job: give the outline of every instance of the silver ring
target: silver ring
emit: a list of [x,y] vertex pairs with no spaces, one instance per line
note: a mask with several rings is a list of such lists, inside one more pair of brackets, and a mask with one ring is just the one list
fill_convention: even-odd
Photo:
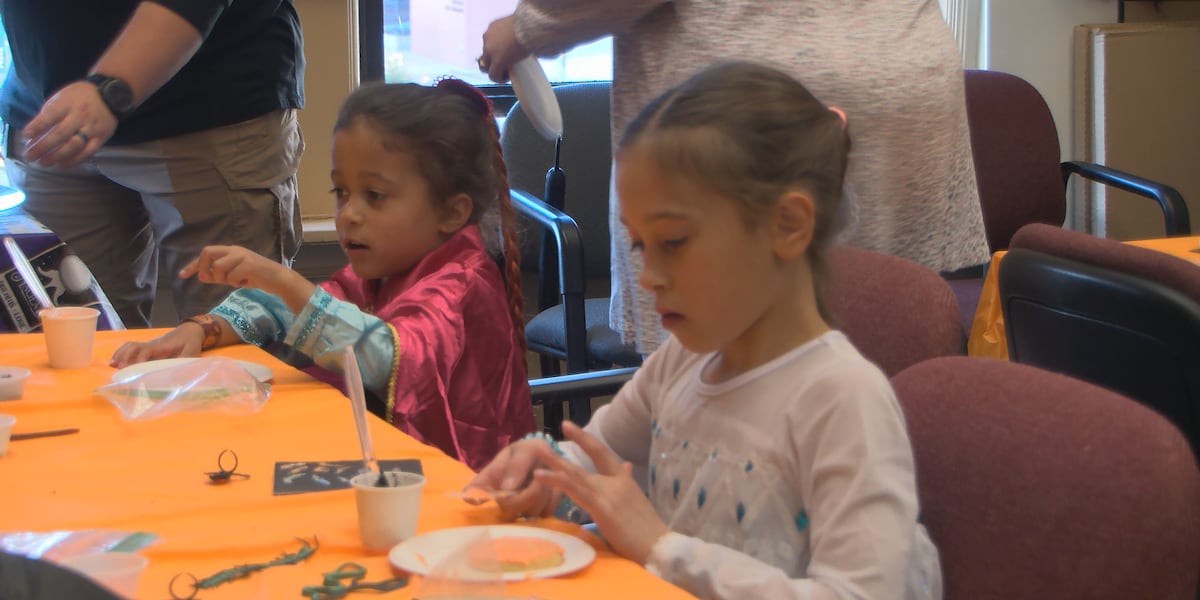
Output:
[[77,130],[74,135],[79,137],[85,145],[90,141],[90,137],[85,133],[81,130]]

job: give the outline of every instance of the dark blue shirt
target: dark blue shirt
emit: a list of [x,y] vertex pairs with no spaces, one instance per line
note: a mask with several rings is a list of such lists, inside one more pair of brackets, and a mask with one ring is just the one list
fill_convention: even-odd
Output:
[[[139,143],[241,122],[283,108],[302,108],[304,58],[300,23],[291,0],[151,0],[179,14],[197,28],[205,38],[201,48],[177,74],[122,121],[108,145]],[[82,79],[117,36],[142,0],[0,0],[0,11],[10,43],[13,67],[0,92],[0,117],[15,128],[23,128],[39,110],[44,100],[66,84]]]

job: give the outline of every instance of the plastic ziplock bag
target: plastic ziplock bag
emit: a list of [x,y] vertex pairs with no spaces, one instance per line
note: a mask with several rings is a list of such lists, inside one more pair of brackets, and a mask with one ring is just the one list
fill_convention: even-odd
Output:
[[492,538],[486,529],[457,547],[436,564],[432,565],[428,574],[421,579],[416,597],[426,600],[491,600],[503,598],[505,585],[502,572],[496,559]]
[[268,399],[270,390],[269,386],[261,382],[236,362],[218,357],[210,357],[188,362],[177,366],[152,371],[100,387],[95,391],[116,406],[126,420],[147,420],[178,412],[218,412],[228,414],[251,414],[257,412]]
[[59,560],[72,556],[110,551],[133,552],[149,545],[155,541],[157,536],[147,533],[96,529],[77,531],[26,532],[0,533],[0,551],[24,556],[29,558]]

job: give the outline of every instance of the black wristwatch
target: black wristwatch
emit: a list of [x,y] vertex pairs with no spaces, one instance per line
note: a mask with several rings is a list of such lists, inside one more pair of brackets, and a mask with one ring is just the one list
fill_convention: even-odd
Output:
[[86,77],[86,81],[95,85],[102,100],[113,115],[119,120],[125,117],[135,108],[133,92],[128,84],[124,81],[115,77],[94,73]]

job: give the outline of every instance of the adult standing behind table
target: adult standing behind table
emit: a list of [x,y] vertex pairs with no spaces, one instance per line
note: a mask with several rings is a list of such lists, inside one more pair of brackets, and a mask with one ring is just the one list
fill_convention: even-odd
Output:
[[[480,65],[494,81],[504,81],[512,64],[531,53],[539,56],[556,55],[580,43],[612,33],[614,40],[614,77],[612,85],[612,135],[618,140],[632,117],[652,98],[711,63],[741,58],[772,63],[786,69],[823,102],[843,108],[848,115],[853,143],[847,178],[850,190],[847,243],[913,260],[939,271],[951,271],[987,262],[988,254],[970,145],[960,56],[935,0],[844,1],[712,0],[520,0],[513,15],[494,21],[485,33]],[[612,327],[644,354],[658,346],[663,332],[650,295],[639,288],[640,257],[631,250],[627,232],[612,215],[613,290],[610,316]]]
[[303,107],[303,60],[300,24],[291,0],[9,0],[0,4],[14,65],[0,92],[0,116],[8,126],[9,177],[26,195],[25,209],[61,237],[89,266],[128,327],[149,326],[160,262],[172,281],[175,306],[180,316],[204,313],[231,291],[174,276],[208,244],[240,245],[289,265],[298,248],[301,230],[294,175],[304,146],[294,110]]

